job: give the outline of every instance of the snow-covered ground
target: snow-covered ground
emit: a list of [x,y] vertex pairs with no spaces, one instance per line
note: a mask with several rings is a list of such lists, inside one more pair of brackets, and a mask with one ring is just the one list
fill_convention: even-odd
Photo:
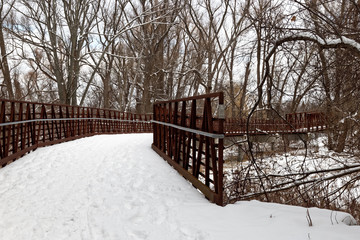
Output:
[[236,203],[222,208],[210,203],[196,190],[151,149],[152,134],[132,134],[130,135],[105,135],[86,138],[36,150],[6,167],[0,170],[0,240],[73,239],[95,240],[110,239],[152,239],[156,240],[187,239],[208,240],[213,239],[306,240],[310,239],[321,240],[360,240],[360,226],[348,226],[342,221],[351,219],[348,214],[312,208],[308,210],[314,226],[309,227],[305,208],[253,201]]
[[[359,205],[360,193],[360,182],[357,178],[360,167],[360,158],[354,154],[349,152],[337,153],[328,149],[327,144],[327,135],[317,133],[317,137],[313,134],[309,135],[306,151],[303,142],[299,139],[291,141],[285,153],[284,149],[284,143],[281,138],[273,139],[276,147],[272,150],[271,143],[267,142],[254,142],[253,153],[256,159],[257,168],[258,167],[269,176],[270,181],[263,180],[263,185],[271,187],[277,184],[282,184],[285,188],[294,184],[293,180],[297,179],[296,184],[308,182],[303,189],[309,189],[308,193],[316,200],[313,202],[319,204],[325,196],[336,207],[342,209],[351,209],[356,214],[354,207],[355,204]],[[246,161],[249,155],[244,155],[243,149],[247,149],[247,143],[243,143],[240,149],[234,144],[224,150],[224,156],[225,161],[224,168],[225,175],[227,182],[225,185],[230,185],[231,181],[244,181],[245,172],[250,171],[248,177],[252,177],[252,187],[261,190],[259,181],[256,177],[259,172],[253,166],[251,161]],[[232,190],[230,187],[226,192],[230,194]],[[243,153],[243,161],[238,160]],[[296,196],[291,195],[290,199],[282,200],[283,201],[292,199]],[[311,182],[315,179],[320,181]],[[253,194],[250,190],[249,195]],[[270,140],[271,136],[266,139]]]

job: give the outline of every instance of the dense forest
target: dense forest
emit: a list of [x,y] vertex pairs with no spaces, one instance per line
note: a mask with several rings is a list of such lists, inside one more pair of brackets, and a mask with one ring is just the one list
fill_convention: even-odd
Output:
[[329,148],[340,152],[346,149],[360,149],[359,123],[360,85],[359,77],[360,71],[360,0],[245,0],[241,1],[233,0],[216,1],[212,0],[76,0],[1,0],[0,11],[1,88],[0,98],[69,104],[109,108],[140,113],[151,113],[153,101],[170,99],[218,91],[226,92],[227,117],[237,118],[246,116],[254,105],[259,109],[271,109],[279,113],[306,111],[321,111],[326,113],[330,127]]

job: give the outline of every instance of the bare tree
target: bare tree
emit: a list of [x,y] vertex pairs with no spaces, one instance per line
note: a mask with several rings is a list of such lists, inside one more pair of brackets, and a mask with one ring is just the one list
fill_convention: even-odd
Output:
[[[91,0],[73,1],[33,0],[35,1],[22,1],[16,6],[17,12],[17,19],[11,27],[12,32],[21,42],[18,47],[22,49],[22,57],[30,62],[37,65],[39,71],[57,84],[58,93],[60,102],[70,104],[77,105],[77,93],[81,76],[82,63],[86,57],[86,44],[90,44],[90,33],[93,28],[99,7],[99,2]],[[43,57],[38,58],[34,50],[36,47]],[[22,45],[26,42],[27,46]]]
[[[250,4],[250,0],[243,4],[239,4],[235,1],[229,5],[230,11],[231,27],[229,31],[224,27],[224,32],[227,40],[229,43],[229,50],[224,57],[224,64],[227,72],[229,84],[229,90],[228,94],[230,99],[230,103],[231,113],[230,117],[233,118],[237,117],[238,118],[242,117],[244,112],[245,102],[251,69],[250,69],[252,54],[252,52],[249,53],[249,60],[245,66],[244,80],[243,80],[240,88],[236,92],[234,86],[235,71],[237,63],[237,59],[236,55],[239,54],[239,46],[241,39],[248,31],[251,25],[247,20],[247,15],[249,10]],[[239,108],[238,114],[236,114],[236,109]],[[236,99],[240,97],[239,104]],[[222,44],[218,40],[220,48]]]
[[165,58],[167,50],[172,42],[169,38],[170,31],[175,26],[177,15],[179,2],[167,0],[163,1],[153,0],[155,1],[147,1],[131,2],[131,8],[127,15],[129,19],[136,18],[137,28],[133,28],[127,32],[126,42],[127,46],[138,60],[138,64],[141,70],[142,74],[141,78],[137,82],[136,104],[137,111],[143,113],[148,113],[152,111],[152,101],[166,97],[166,89],[167,83],[165,74],[166,74],[168,66],[167,62],[171,60]]
[[1,64],[1,69],[4,79],[4,81],[6,88],[8,96],[10,99],[14,99],[15,93],[14,95],[13,85],[11,79],[10,69],[8,61],[8,54],[6,46],[6,42],[4,34],[4,25],[6,24],[6,20],[9,15],[12,8],[15,2],[16,1],[7,1],[1,0],[0,5],[0,46],[1,60],[0,58]]
[[[254,30],[256,38],[254,42],[254,46],[256,46],[256,83],[258,87],[258,95],[262,95],[262,90],[263,89],[259,88],[261,81],[265,73],[265,67],[263,61],[268,53],[270,48],[271,42],[282,34],[282,26],[284,18],[285,17],[283,13],[284,9],[284,1],[255,0],[255,1],[251,1],[251,5],[249,11],[248,17],[252,24],[252,29]],[[265,106],[269,104],[269,88],[267,88],[267,98],[265,102],[263,98],[259,103],[259,108],[261,109]],[[273,62],[275,62],[278,54],[273,54]],[[272,64],[271,75],[274,71],[275,64]],[[266,83],[267,87],[270,83]]]
[[[348,141],[351,136],[350,131],[359,124],[355,121],[351,120],[351,116],[358,114],[358,100],[359,92],[357,76],[359,75],[359,51],[353,51],[352,49],[339,47],[332,50],[319,49],[319,59],[322,76],[321,84],[324,92],[324,108],[328,117],[329,130],[328,139],[329,148],[340,152],[344,151]],[[326,39],[333,38],[346,38],[356,42],[360,42],[360,36],[358,31],[358,27],[360,23],[359,14],[359,5],[354,1],[330,1],[314,0],[307,3],[300,1],[296,1],[304,10],[307,14],[305,19],[312,31],[320,38]]]
[[[263,59],[264,72],[258,86],[258,95],[248,117],[248,121],[263,101],[266,90],[267,105],[275,114],[281,117],[278,110],[273,106],[277,104],[276,92],[284,93],[291,103],[291,109],[297,109],[306,96],[313,99],[317,105],[317,110],[326,109],[327,116],[331,121],[329,138],[333,139],[332,158],[323,157],[308,145],[307,141],[300,136],[296,145],[298,150],[283,148],[273,152],[268,143],[261,143],[253,141],[247,136],[247,145],[244,150],[249,161],[237,165],[228,187],[229,200],[254,198],[290,204],[302,205],[307,207],[314,206],[346,210],[352,213],[356,218],[360,219],[359,206],[360,195],[357,190],[359,186],[359,148],[355,150],[354,145],[358,146],[359,116],[358,102],[359,91],[358,82],[353,76],[358,77],[360,45],[358,29],[353,26],[358,26],[359,18],[358,5],[353,1],[295,1],[298,8],[286,17],[302,22],[297,25],[285,25],[282,34],[271,40],[268,51]],[[282,56],[287,56],[290,61],[278,61]],[[283,80],[280,85],[278,76],[288,76]],[[279,75],[276,71],[284,71]],[[347,153],[336,154],[343,151]]]
[[[120,36],[117,35],[120,33],[125,24],[126,26],[124,15],[125,9],[128,2],[127,0],[123,1],[106,1],[102,2],[99,11],[99,15],[98,22],[96,25],[96,30],[98,34],[98,40],[100,43],[100,47],[98,52],[94,52],[89,49],[89,54],[94,65],[99,67],[96,69],[94,66],[94,71],[98,72],[103,84],[103,102],[102,106],[105,108],[110,108],[112,102],[110,99],[113,74],[112,68],[113,69],[116,58],[121,58],[121,52],[119,55],[118,50],[120,43]],[[87,48],[90,48],[89,44]]]
[[[215,4],[213,1],[206,0],[201,4],[196,1],[188,1],[186,5],[187,9],[186,14],[182,17],[186,32],[198,55],[201,56],[200,60],[194,67],[194,72],[197,76],[200,85],[204,87],[206,93],[218,90],[222,84],[219,80],[219,74],[222,72],[221,67],[223,67],[223,60],[233,41],[235,41],[237,33],[229,39],[222,38],[222,36],[229,10],[230,1],[223,1]],[[189,17],[192,21],[187,21]]]

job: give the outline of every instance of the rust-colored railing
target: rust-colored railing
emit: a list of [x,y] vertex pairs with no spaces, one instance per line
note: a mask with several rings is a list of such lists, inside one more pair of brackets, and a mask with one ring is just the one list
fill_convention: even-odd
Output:
[[[153,141],[152,148],[167,161],[182,175],[187,179],[207,197],[211,201],[219,205],[223,205],[223,162],[224,110],[223,105],[224,101],[223,92],[198,96],[168,101],[158,102],[154,104],[153,120]],[[219,118],[214,115],[219,114]]]
[[322,112],[302,112],[298,113],[294,113],[286,114],[285,116],[286,122],[290,124],[295,131],[311,132],[315,132],[324,130],[326,129],[327,121],[325,114]]
[[152,125],[150,122],[152,115],[144,115],[125,113],[113,110],[73,106],[54,104],[35,103],[31,102],[3,100],[1,98],[0,115],[0,167],[4,166],[36,148],[88,136],[99,134],[136,133],[152,132]]
[[247,134],[300,133],[319,131],[326,129],[326,119],[323,113],[295,113],[286,115],[285,119],[263,120],[256,119],[251,121],[247,130],[246,120],[235,120],[227,119],[225,125],[224,112],[224,101],[223,92],[155,103],[153,115],[145,115],[126,113],[113,110],[53,104],[49,104],[19,101],[4,100],[0,99],[0,168],[29,152],[39,147],[50,145],[83,137],[101,134],[136,133],[154,132],[152,148],[156,151],[207,197],[211,201],[223,206],[223,138],[227,136],[235,136]]
[[326,129],[326,118],[324,114],[320,112],[316,113],[316,112],[307,113],[308,112],[296,113],[286,114],[284,119],[254,119],[250,121],[247,129],[247,119],[227,119],[225,123],[225,136],[237,136],[246,134],[255,135],[272,134],[276,133],[281,134],[304,133],[321,131]]

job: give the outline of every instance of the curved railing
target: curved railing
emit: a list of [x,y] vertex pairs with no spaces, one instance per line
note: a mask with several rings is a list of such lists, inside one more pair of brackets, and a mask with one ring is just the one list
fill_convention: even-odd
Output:
[[152,115],[145,115],[126,113],[114,110],[74,106],[55,104],[36,103],[32,102],[7,100],[0,99],[1,103],[0,110],[0,167],[4,166],[36,148],[89,136],[100,134],[139,133],[152,132],[152,125],[150,122]]

